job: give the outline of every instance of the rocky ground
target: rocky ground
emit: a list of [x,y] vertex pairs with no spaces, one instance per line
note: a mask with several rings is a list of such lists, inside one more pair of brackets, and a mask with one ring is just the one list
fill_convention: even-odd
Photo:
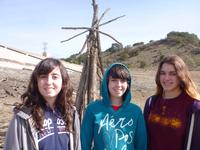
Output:
[[[10,120],[12,115],[12,111],[13,105],[16,102],[20,102],[20,95],[24,92],[27,87],[30,75],[32,71],[28,70],[19,70],[4,68],[0,68],[0,150],[2,149],[6,131]],[[154,79],[155,73],[154,71],[140,70],[134,70],[132,71],[131,71],[133,76],[131,77],[133,78],[132,87],[133,101],[137,104],[143,109],[144,103],[146,99],[148,96],[153,94],[154,92],[155,86]],[[79,81],[80,73],[72,73],[71,71],[70,76],[75,90],[77,89]],[[199,88],[200,86],[200,72],[192,72],[193,77],[198,86]]]
[[0,68],[0,148],[2,148],[2,143],[5,136],[5,132],[7,128],[8,124],[9,121],[12,114],[12,106],[15,102],[19,101],[20,95],[22,94],[26,87],[28,82],[28,76],[30,75],[30,71],[26,70],[17,70],[5,68]]

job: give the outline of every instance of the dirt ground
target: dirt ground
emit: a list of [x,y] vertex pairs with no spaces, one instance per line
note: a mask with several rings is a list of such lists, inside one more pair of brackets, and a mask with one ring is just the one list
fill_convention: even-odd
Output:
[[[3,148],[3,144],[7,128],[10,120],[12,116],[12,110],[13,106],[12,105],[16,102],[20,102],[20,95],[26,90],[28,83],[30,75],[32,71],[28,70],[19,70],[4,68],[0,68],[0,150]],[[155,71],[141,70],[135,69],[131,71],[132,77],[132,88],[133,102],[140,106],[143,110],[144,103],[147,97],[153,94],[155,89],[155,83],[154,81]],[[78,86],[80,75],[80,73],[72,73],[71,71],[70,76],[75,90],[76,90]],[[200,89],[200,71],[193,71],[192,74],[194,80]]]

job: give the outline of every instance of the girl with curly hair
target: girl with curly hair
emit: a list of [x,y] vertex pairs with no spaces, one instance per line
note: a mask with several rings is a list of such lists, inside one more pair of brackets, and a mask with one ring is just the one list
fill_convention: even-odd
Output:
[[70,80],[68,73],[66,69],[58,59],[52,58],[46,58],[40,62],[35,68],[32,73],[27,90],[21,97],[22,103],[18,105],[14,108],[14,115],[10,123],[6,136],[6,140],[4,146],[5,150],[60,150],[81,150],[80,141],[80,127],[79,118],[75,108],[73,105],[72,99],[73,89],[71,85]]

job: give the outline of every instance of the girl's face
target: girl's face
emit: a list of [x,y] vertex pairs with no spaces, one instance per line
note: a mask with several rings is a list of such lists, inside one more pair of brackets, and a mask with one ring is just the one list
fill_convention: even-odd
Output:
[[111,76],[109,76],[108,88],[110,95],[110,99],[113,100],[120,100],[121,102],[123,94],[125,93],[128,87],[128,85],[127,80],[117,79],[119,78],[114,78]]
[[167,92],[172,92],[179,91],[180,89],[180,81],[177,75],[177,73],[173,65],[172,64],[164,63],[161,68],[160,73],[160,82],[164,92],[166,93]]
[[62,86],[62,78],[61,73],[59,67],[54,67],[56,68],[52,70],[49,74],[45,75],[40,75],[37,79],[38,84],[38,88],[40,93],[46,101],[46,102],[50,104],[50,105],[55,104],[55,101],[57,96],[61,90]]

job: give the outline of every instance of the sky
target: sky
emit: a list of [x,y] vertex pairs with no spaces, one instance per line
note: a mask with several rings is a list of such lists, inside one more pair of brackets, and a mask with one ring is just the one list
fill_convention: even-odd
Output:
[[[60,43],[65,40],[85,30],[65,30],[60,27],[90,27],[92,22],[93,9],[92,5],[92,0],[0,0],[0,44],[10,47],[39,54],[42,54],[45,48],[50,57],[62,58],[66,58],[80,51],[88,33],[82,35],[67,42]],[[195,33],[200,39],[200,0],[169,0],[165,1],[161,0],[95,0],[99,8],[98,14],[99,18],[106,9],[111,8],[105,15],[101,22],[102,23],[123,15],[126,16],[115,21],[100,27],[100,30],[112,36],[123,44],[123,46],[132,45],[138,42],[142,42],[147,43],[151,40],[158,40],[166,38],[167,34],[172,31]],[[104,35],[100,36],[102,50],[105,50],[111,47],[112,43],[116,43],[112,39]]]

